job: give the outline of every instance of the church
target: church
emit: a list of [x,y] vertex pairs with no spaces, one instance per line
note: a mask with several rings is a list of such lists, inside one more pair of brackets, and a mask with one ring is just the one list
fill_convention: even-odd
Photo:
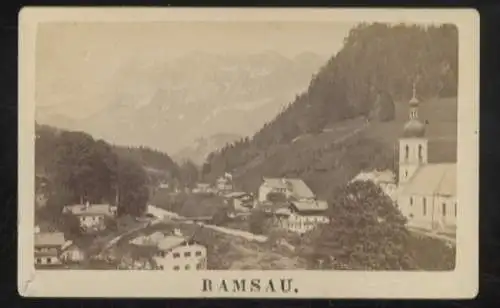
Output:
[[404,127],[403,134],[399,140],[399,151],[397,193],[397,204],[401,212],[408,220],[408,227],[417,228],[442,233],[455,234],[456,230],[457,204],[456,187],[457,187],[456,162],[450,163],[429,163],[429,141],[426,135],[426,125],[419,120],[419,105],[414,86],[412,98],[409,103],[409,118]]

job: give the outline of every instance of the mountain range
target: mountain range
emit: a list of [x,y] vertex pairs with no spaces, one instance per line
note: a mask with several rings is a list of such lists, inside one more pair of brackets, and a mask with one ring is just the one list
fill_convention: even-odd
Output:
[[244,136],[251,136],[267,122],[271,120],[302,92],[309,86],[311,78],[327,60],[326,56],[306,52],[290,58],[272,51],[266,51],[258,54],[238,55],[221,55],[198,52],[189,53],[173,61],[160,63],[135,62],[124,64],[108,82],[106,95],[101,95],[109,100],[103,109],[88,117],[82,119],[70,118],[43,108],[37,108],[36,116],[37,122],[71,130],[81,130],[118,145],[146,146],[166,152],[179,159],[191,159],[201,163],[205,155],[229,142]]

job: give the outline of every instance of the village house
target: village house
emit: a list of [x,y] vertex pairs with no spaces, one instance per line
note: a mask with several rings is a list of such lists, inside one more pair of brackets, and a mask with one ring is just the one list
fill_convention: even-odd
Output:
[[261,203],[265,203],[269,201],[273,201],[271,197],[274,194],[282,194],[286,199],[301,200],[314,200],[315,196],[314,194],[304,181],[300,179],[288,178],[263,178],[263,182],[258,190],[258,201]]
[[85,260],[85,254],[83,250],[72,242],[73,241],[67,241],[63,246],[61,249],[61,253],[60,258],[62,262],[67,263],[79,263]]
[[228,173],[225,173],[224,176],[219,177],[216,181],[216,188],[219,194],[225,194],[230,192],[233,190],[232,175]]
[[326,213],[328,206],[327,201],[311,200],[303,200],[301,201],[290,201],[288,207],[284,207],[279,209],[274,212],[275,222],[278,226],[293,232],[300,234],[313,230],[317,225],[329,223],[329,219]]
[[159,269],[164,270],[184,271],[195,270],[204,270],[207,266],[207,248],[191,239],[185,237],[177,230],[172,235],[168,235],[159,240],[157,246],[157,250],[153,258]]
[[55,266],[61,264],[60,256],[63,246],[65,243],[65,238],[63,232],[48,232],[44,233],[40,232],[35,234],[34,251],[35,265],[40,265]]
[[81,228],[84,232],[101,231],[106,228],[106,218],[115,218],[117,213],[117,207],[109,204],[90,204],[87,202],[86,204],[68,205],[63,208],[63,214],[68,214],[73,215],[78,218],[79,223]]
[[255,207],[254,198],[251,193],[241,192],[233,192],[228,194],[224,195],[225,201],[224,199],[225,204],[229,206],[230,210],[239,213],[245,213],[249,212]]
[[183,235],[179,229],[175,228],[170,232],[165,233],[160,231],[155,232],[149,235],[141,235],[131,240],[130,244],[134,245],[142,250],[141,255],[142,259],[151,258],[157,269],[174,271],[195,270],[201,270],[206,269],[207,255],[207,251],[206,247],[194,241]]
[[197,194],[211,194],[215,193],[215,189],[211,187],[212,186],[208,183],[196,183],[196,186],[197,187],[193,188],[192,193]]

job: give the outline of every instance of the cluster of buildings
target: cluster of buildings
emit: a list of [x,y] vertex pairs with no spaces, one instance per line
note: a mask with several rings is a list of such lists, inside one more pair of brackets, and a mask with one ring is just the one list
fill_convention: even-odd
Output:
[[70,263],[77,263],[83,261],[85,258],[84,253],[71,241],[67,241],[63,233],[61,232],[39,232],[39,230],[35,230],[34,250],[35,266],[59,266]]
[[233,179],[231,173],[225,173],[224,175],[216,179],[215,184],[205,183],[197,183],[195,188],[193,188],[192,193],[199,194],[211,194],[224,195],[233,191]]
[[[408,227],[452,235],[456,233],[457,207],[457,162],[435,163],[429,161],[429,140],[426,136],[426,125],[418,119],[419,103],[414,92],[409,104],[409,118],[398,141],[398,170],[396,174],[390,170],[376,171],[364,171],[355,176],[352,181],[370,181],[379,186],[406,218]],[[252,193],[234,191],[232,175],[227,173],[216,180],[215,184],[199,183],[191,192],[197,194],[216,194],[223,197],[232,217],[248,214],[255,209],[260,209],[270,214],[275,224],[284,229],[300,234],[310,231],[319,225],[329,223],[327,201],[319,200],[303,180],[296,178],[264,178],[259,188],[256,196]],[[207,268],[207,248],[189,237],[183,236],[178,229],[170,234],[157,232],[150,235],[136,238],[130,244],[148,249],[156,269],[180,271],[201,270]],[[59,265],[69,261],[76,262],[83,260],[85,256],[70,242],[66,240],[61,232],[43,233],[36,232],[35,237],[35,264],[40,265]],[[106,220],[116,218],[117,207],[107,204],[86,204],[66,205],[62,213],[76,217],[81,230],[86,233],[97,232],[106,229]],[[41,197],[37,202],[44,203]]]
[[313,229],[318,225],[328,223],[329,219],[327,214],[328,206],[327,202],[323,200],[319,200],[308,186],[303,180],[294,178],[264,178],[258,190],[258,204],[264,211],[272,213],[274,222],[278,226],[290,231],[300,234],[305,233]]
[[357,175],[353,180],[360,180],[371,181],[378,185],[394,202],[408,221],[408,227],[434,232],[454,235],[456,233],[457,207],[457,167],[456,162],[444,162],[434,163],[429,161],[430,151],[429,140],[426,136],[426,125],[419,120],[419,102],[416,97],[414,88],[413,96],[409,103],[409,118],[404,127],[403,134],[399,140],[399,149],[398,172],[397,176],[391,170],[381,171],[363,172]]
[[[395,205],[407,219],[407,227],[438,233],[453,235],[456,233],[457,207],[457,188],[456,162],[433,162],[429,160],[429,153],[435,148],[429,147],[430,143],[426,135],[426,125],[419,120],[419,104],[414,88],[412,97],[409,103],[409,118],[404,127],[402,136],[398,139],[398,175],[389,170],[361,172],[351,181],[370,181],[379,186],[384,193],[393,201]],[[243,192],[235,192],[228,194],[227,198],[235,211],[244,212],[259,207],[272,214],[277,225],[288,230],[301,234],[311,230],[320,224],[328,223],[329,219],[327,214],[328,206],[326,201],[317,199],[315,195],[303,180],[291,178],[263,178],[256,198],[251,194]],[[434,145],[439,145],[434,139]]]
[[[73,242],[65,239],[64,233],[59,231],[53,232],[40,232],[38,225],[35,229],[35,240],[34,244],[35,266],[62,266],[73,263],[79,263],[85,260],[86,257],[83,251]],[[117,212],[117,207],[107,204],[89,204],[88,202],[84,204],[68,205],[63,208],[62,214],[73,216],[78,224],[77,226],[82,233],[92,233],[102,231],[106,229],[106,223],[107,219],[115,219]]]

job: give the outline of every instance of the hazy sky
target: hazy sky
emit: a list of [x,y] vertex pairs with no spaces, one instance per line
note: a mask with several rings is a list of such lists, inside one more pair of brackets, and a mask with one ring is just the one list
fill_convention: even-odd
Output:
[[72,116],[83,117],[99,110],[109,102],[99,94],[123,64],[131,62],[158,63],[171,60],[188,52],[197,51],[234,54],[249,53],[271,50],[287,56],[291,56],[308,51],[326,55],[333,55],[340,49],[344,38],[354,24],[315,22],[188,22],[143,22],[139,23],[48,23],[39,25],[37,38],[36,71],[37,84],[36,103],[38,107],[50,107],[51,112]]

